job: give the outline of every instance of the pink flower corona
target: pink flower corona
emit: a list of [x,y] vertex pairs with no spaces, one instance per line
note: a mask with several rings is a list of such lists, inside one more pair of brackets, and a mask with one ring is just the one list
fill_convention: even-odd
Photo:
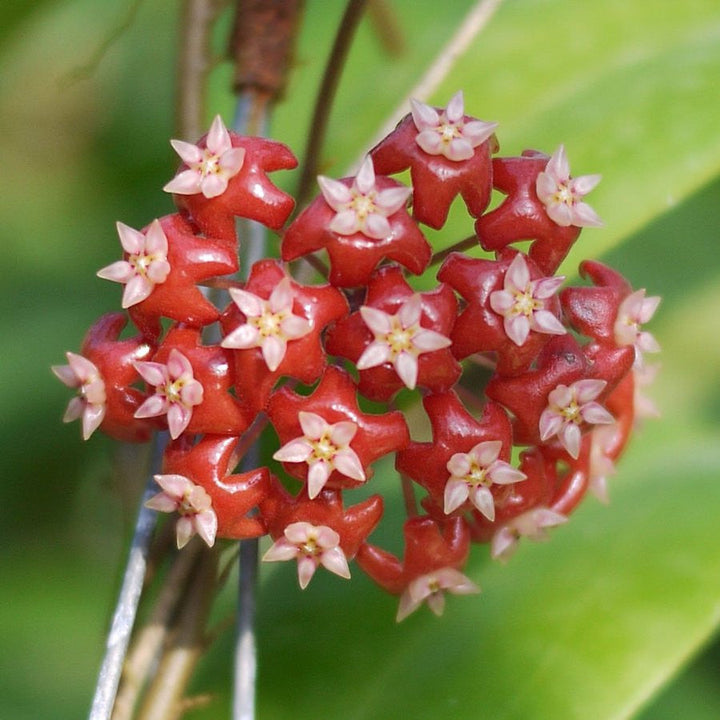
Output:
[[503,323],[506,334],[518,347],[524,344],[531,330],[542,333],[553,334],[563,334],[567,332],[560,320],[551,312],[545,309],[545,300],[554,295],[564,280],[564,276],[542,278],[531,281],[527,263],[519,252],[512,261],[505,275],[503,289],[490,293],[490,304],[492,309],[504,318]]
[[380,191],[376,187],[375,175],[372,158],[366,157],[350,187],[339,181],[320,175],[318,180],[323,196],[328,204],[336,213],[329,226],[330,230],[340,235],[348,236],[360,232],[372,239],[382,240],[390,236],[393,230],[387,218],[405,206],[412,189],[404,186],[393,186]]
[[101,278],[125,284],[121,305],[124,309],[137,304],[149,297],[156,285],[164,283],[171,269],[167,258],[168,248],[168,241],[159,221],[154,219],[145,234],[122,223],[117,222],[117,229],[122,246],[127,255],[127,259],[113,263],[99,270],[96,274]]
[[562,144],[550,158],[543,172],[538,173],[536,184],[537,195],[544,204],[548,215],[556,224],[562,226],[597,227],[602,225],[602,221],[592,208],[581,200],[601,181],[601,176],[597,174],[571,178],[569,164]]
[[220,344],[224,347],[234,349],[260,348],[269,371],[275,371],[285,357],[288,341],[299,339],[311,332],[312,327],[309,321],[292,313],[294,296],[290,281],[287,277],[280,281],[271,294],[269,299],[265,300],[245,290],[232,287],[229,291],[234,302],[246,317],[247,322],[229,333]]
[[594,399],[602,393],[607,383],[603,380],[585,379],[568,385],[560,384],[548,394],[548,406],[541,415],[539,424],[541,439],[544,442],[556,435],[562,445],[573,458],[577,458],[580,450],[581,423],[598,424],[609,424],[614,422],[613,416]]
[[507,485],[526,479],[526,475],[498,458],[503,445],[501,441],[486,441],[477,444],[467,453],[454,453],[447,463],[447,470],[451,474],[445,487],[444,510],[446,514],[453,512],[469,499],[476,508],[491,521],[495,518],[494,498],[489,488],[494,484]]
[[298,417],[304,435],[285,444],[273,455],[274,459],[284,462],[305,462],[309,465],[308,480],[308,495],[311,499],[315,498],[325,485],[332,471],[336,470],[348,477],[361,482],[365,481],[366,477],[362,464],[355,451],[349,446],[357,431],[357,423],[346,421],[329,424],[320,416],[312,412],[300,411]]
[[135,417],[143,418],[167,415],[168,428],[171,436],[174,440],[180,436],[190,422],[193,407],[200,404],[203,399],[203,387],[193,376],[193,369],[188,359],[178,350],[173,349],[170,353],[167,365],[155,362],[136,362],[135,366],[138,372],[148,384],[155,387],[155,393],[144,402],[135,413]]
[[162,491],[151,498],[145,503],[148,508],[167,513],[178,512],[180,516],[176,525],[176,536],[178,549],[184,547],[195,534],[199,535],[208,546],[212,547],[215,542],[218,523],[216,514],[212,508],[212,500],[203,487],[195,484],[185,476],[177,474],[159,474],[154,477]]
[[440,113],[434,108],[415,99],[411,99],[412,117],[418,133],[414,141],[429,155],[442,155],[448,159],[457,162],[469,159],[474,155],[475,148],[489,138],[497,127],[499,123],[474,120],[464,121],[464,100],[462,90],[453,96],[445,109]]
[[182,195],[192,195],[201,193],[207,198],[212,198],[223,194],[227,188],[229,180],[240,172],[245,158],[245,149],[233,147],[229,133],[220,116],[216,116],[207,135],[206,146],[202,147],[180,140],[171,140],[172,146],[188,168],[180,173],[164,186],[164,191]]
[[421,310],[421,296],[415,293],[406,300],[396,314],[391,315],[373,307],[365,306],[360,307],[360,313],[365,323],[375,336],[375,340],[367,347],[357,362],[357,368],[361,370],[388,363],[392,364],[403,383],[410,389],[414,389],[417,383],[418,355],[448,347],[451,343],[450,339],[440,333],[420,327]]
[[468,578],[456,569],[447,567],[432,572],[412,580],[401,596],[396,619],[399,623],[426,602],[431,611],[437,616],[442,616],[445,605],[445,592],[462,595],[480,593],[480,588]]
[[56,366],[51,367],[54,373],[66,386],[78,389],[78,394],[70,400],[63,418],[63,422],[69,422],[82,417],[82,431],[83,439],[87,440],[103,421],[106,410],[106,395],[105,384],[97,367],[88,359],[80,355],[70,352],[66,352],[68,365]]
[[328,526],[315,526],[308,522],[300,521],[288,525],[284,531],[284,535],[271,546],[262,559],[267,562],[297,559],[299,584],[302,589],[306,588],[317,568],[322,565],[331,572],[345,579],[350,579],[350,572],[345,554],[340,546],[340,535]]

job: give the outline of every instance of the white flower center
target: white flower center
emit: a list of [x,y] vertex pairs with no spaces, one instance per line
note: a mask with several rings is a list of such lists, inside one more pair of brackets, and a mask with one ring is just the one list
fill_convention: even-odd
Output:
[[560,412],[567,422],[570,422],[578,424],[582,421],[580,414],[580,408],[576,400],[572,399],[568,405],[560,410]]
[[436,130],[440,136],[443,143],[448,144],[454,139],[462,137],[462,131],[454,124],[445,123],[438,126]]
[[513,315],[523,315],[527,317],[531,317],[535,311],[542,308],[542,303],[534,298],[531,289],[525,289],[527,290],[515,292],[514,299],[515,301],[512,309]]
[[375,192],[371,192],[366,195],[353,192],[353,198],[349,205],[349,209],[352,209],[356,214],[360,221],[364,220],[371,214],[378,211],[374,202]]
[[568,185],[563,183],[559,183],[557,190],[554,197],[554,200],[559,203],[571,206],[575,203],[575,198],[574,194]]
[[220,156],[214,153],[213,153],[206,149],[204,152],[203,160],[193,169],[199,172],[203,178],[213,174],[219,174],[221,171],[219,164]]
[[487,475],[487,468],[478,464],[476,460],[472,459],[470,470],[467,475],[463,478],[468,485],[475,486],[482,484],[489,487],[492,483],[492,482]]
[[313,455],[310,462],[324,460],[330,463],[340,448],[335,446],[329,438],[326,432],[319,440],[309,440],[313,450]]

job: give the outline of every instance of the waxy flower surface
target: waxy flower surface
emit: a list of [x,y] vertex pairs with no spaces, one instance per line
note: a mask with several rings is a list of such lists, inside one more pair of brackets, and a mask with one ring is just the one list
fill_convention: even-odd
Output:
[[343,421],[332,424],[327,423],[324,418],[312,412],[300,411],[298,417],[304,435],[285,444],[272,457],[282,462],[305,462],[309,465],[308,478],[308,495],[311,499],[315,498],[325,485],[331,473],[335,470],[356,481],[364,482],[366,477],[362,464],[355,451],[349,446],[358,429],[356,422]]
[[418,133],[414,141],[429,155],[442,155],[448,159],[457,162],[469,159],[474,155],[475,149],[492,135],[499,123],[474,120],[464,121],[464,100],[462,91],[458,91],[451,99],[446,108],[439,113],[436,109],[415,99],[411,99],[412,117]]
[[442,616],[445,605],[445,592],[462,595],[480,593],[480,588],[468,578],[456,569],[448,567],[437,570],[412,580],[401,596],[397,614],[396,621],[400,622],[426,602],[431,611],[437,616]]
[[413,189],[403,186],[395,186],[380,190],[376,189],[375,175],[372,158],[367,156],[350,187],[343,183],[324,176],[319,176],[318,181],[324,198],[330,207],[337,213],[328,226],[330,230],[341,235],[352,235],[359,232],[372,239],[383,240],[392,234],[392,228],[387,218],[404,207]]
[[555,293],[564,280],[564,276],[548,277],[531,281],[527,264],[522,254],[518,253],[511,263],[505,274],[503,289],[490,293],[490,304],[493,310],[504,317],[503,323],[506,334],[516,345],[521,346],[526,341],[531,330],[549,334],[564,334],[566,329],[557,317],[551,312],[545,309],[545,301]]
[[571,178],[569,164],[562,144],[550,158],[543,172],[539,173],[536,183],[537,197],[544,203],[548,216],[560,226],[597,227],[602,225],[602,221],[592,208],[582,200],[601,180],[601,176],[597,174]]
[[136,230],[122,223],[117,222],[117,229],[123,249],[127,254],[127,260],[118,261],[99,270],[96,274],[101,278],[125,284],[122,300],[122,308],[128,308],[146,299],[158,284],[164,283],[171,269],[167,258],[168,242],[159,220],[154,220],[145,233]]
[[491,521],[495,518],[494,499],[489,487],[494,484],[511,484],[526,479],[526,475],[499,458],[502,445],[502,441],[486,441],[477,444],[467,453],[455,453],[447,463],[447,469],[450,474],[445,490],[444,503],[444,512],[448,515],[469,499],[480,512]]
[[285,357],[288,342],[303,337],[312,331],[312,327],[308,320],[292,313],[294,296],[290,279],[285,277],[275,288],[267,301],[240,288],[231,288],[229,292],[236,305],[245,314],[247,322],[230,332],[223,340],[221,345],[226,348],[237,349],[260,348],[269,371],[275,371]]
[[581,431],[580,427],[581,423],[596,424],[609,424],[614,422],[613,416],[595,400],[603,391],[607,384],[605,380],[586,379],[577,381],[569,385],[559,384],[548,396],[548,406],[541,415],[539,424],[541,441],[545,442],[556,434],[562,445],[573,458],[577,458],[580,450]]
[[322,565],[331,572],[346,579],[351,578],[346,556],[340,545],[340,535],[328,526],[316,526],[308,522],[293,522],[285,528],[283,537],[276,540],[263,557],[263,561],[281,561],[297,559],[299,584],[302,589],[306,588],[317,568]]
[[100,425],[105,417],[106,407],[106,393],[105,384],[98,369],[91,361],[79,354],[67,352],[68,365],[51,367],[54,373],[69,388],[77,388],[78,394],[70,400],[63,417],[63,422],[69,422],[82,417],[82,431],[83,439],[87,440]]
[[167,414],[168,429],[172,438],[176,439],[185,429],[190,422],[193,407],[200,404],[203,399],[203,386],[194,378],[192,366],[187,358],[179,350],[172,349],[167,364],[152,362],[136,362],[135,366],[138,372],[148,384],[155,387],[155,393],[144,402],[134,414],[139,418],[154,417]]
[[417,383],[418,367],[418,355],[447,347],[451,344],[451,340],[440,333],[421,327],[422,301],[421,296],[416,293],[406,300],[396,314],[391,315],[373,307],[363,306],[359,310],[365,323],[375,336],[375,340],[367,347],[357,362],[357,368],[361,370],[389,363],[393,364],[396,372],[408,389],[414,389]]
[[172,146],[189,169],[182,171],[162,188],[167,192],[183,195],[192,195],[201,193],[207,198],[212,198],[223,194],[227,188],[229,179],[237,175],[243,165],[246,149],[232,146],[230,135],[219,114],[213,121],[206,139],[206,146],[202,147],[180,140],[171,140]]
[[200,486],[195,484],[185,476],[176,474],[162,474],[153,476],[163,491],[146,501],[146,506],[157,511],[170,513],[177,511],[180,515],[176,525],[177,547],[182,548],[187,544],[194,534],[198,534],[210,548],[214,545],[217,529],[217,517],[212,507],[212,501],[210,495]]

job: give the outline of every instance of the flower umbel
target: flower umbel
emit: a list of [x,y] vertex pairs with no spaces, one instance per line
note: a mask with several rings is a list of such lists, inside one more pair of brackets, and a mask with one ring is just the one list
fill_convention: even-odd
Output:
[[236,305],[245,314],[247,322],[234,330],[225,337],[221,343],[223,347],[235,349],[260,348],[269,371],[275,371],[285,357],[288,341],[303,337],[312,331],[312,326],[307,319],[293,314],[293,293],[289,278],[285,277],[278,284],[272,292],[269,299],[265,300],[245,290],[232,287],[229,291]]
[[323,176],[318,176],[318,183],[326,202],[337,213],[330,223],[329,229],[340,235],[352,235],[359,232],[370,238],[381,240],[391,236],[392,230],[387,218],[403,207],[412,191],[409,187],[401,186],[391,187],[384,190],[376,190],[375,175],[372,159],[368,156],[364,161],[350,188],[340,181]]
[[421,327],[420,322],[422,311],[420,294],[415,293],[404,302],[397,313],[391,315],[371,306],[362,306],[359,311],[365,323],[375,335],[375,339],[365,350],[357,362],[357,368],[361,370],[388,363],[392,363],[399,377],[409,389],[414,389],[417,383],[418,367],[418,358],[420,354],[448,347],[451,343],[450,339],[438,332]]
[[536,182],[536,190],[538,197],[545,206],[548,216],[558,225],[565,227],[573,225],[580,227],[597,227],[602,225],[602,221],[592,208],[581,200],[601,181],[601,176],[597,174],[571,178],[569,165],[563,145],[560,145],[548,162],[544,171],[539,173]]
[[398,623],[421,606],[424,601],[436,616],[442,616],[445,605],[445,592],[462,595],[480,593],[480,588],[468,578],[456,569],[447,567],[432,572],[412,580],[401,596],[396,619]]
[[475,120],[464,121],[464,100],[462,90],[452,97],[445,110],[438,114],[437,109],[411,98],[412,117],[418,132],[415,142],[429,155],[442,155],[448,159],[457,162],[469,159],[474,155],[474,148],[481,144],[492,135],[498,123]]
[[103,421],[106,410],[106,393],[105,384],[97,367],[88,359],[75,353],[67,352],[68,365],[58,366],[53,366],[52,371],[66,386],[78,389],[78,394],[70,400],[63,417],[63,422],[70,422],[78,418],[82,418],[82,431],[83,439],[87,440]]
[[311,499],[315,498],[325,485],[331,473],[336,470],[350,478],[362,482],[367,479],[359,458],[353,449],[349,446],[358,429],[357,424],[351,421],[345,421],[329,424],[320,416],[312,412],[300,411],[298,417],[304,435],[287,443],[273,454],[273,458],[282,462],[305,462],[309,465],[308,480],[308,495]]
[[99,270],[96,274],[101,278],[125,284],[121,306],[125,309],[146,299],[152,292],[156,284],[164,283],[171,269],[167,259],[168,245],[167,238],[158,220],[153,220],[145,234],[118,221],[117,229],[123,249],[127,254],[127,260],[118,261]]
[[140,418],[154,417],[166,414],[170,435],[174,440],[185,430],[191,419],[193,406],[199,405],[203,399],[203,387],[193,376],[193,369],[188,359],[179,350],[173,349],[170,353],[167,365],[155,362],[134,362],[137,371],[148,384],[155,387],[155,393],[144,402],[135,413],[135,417]]
[[444,511],[447,515],[457,509],[469,498],[474,506],[492,522],[495,517],[494,499],[489,487],[494,484],[511,484],[526,479],[526,475],[498,457],[502,448],[502,441],[486,441],[477,444],[467,453],[455,453],[447,463],[447,469],[451,475],[445,487],[444,504]]
[[219,114],[214,120],[207,136],[205,147],[201,147],[179,140],[171,140],[172,146],[189,169],[182,171],[162,188],[167,192],[183,195],[192,195],[201,193],[207,198],[212,198],[223,194],[227,188],[229,180],[240,172],[245,158],[245,148],[234,148],[229,134]]
[[503,290],[494,291],[490,295],[490,304],[493,310],[504,318],[503,324],[506,335],[519,347],[524,344],[531,330],[542,333],[553,334],[566,334],[566,329],[557,317],[551,312],[545,309],[545,301],[553,295],[564,281],[564,276],[556,276],[531,280],[527,264],[522,254],[518,253],[513,260],[505,274]]
[[214,545],[218,523],[216,514],[212,508],[212,500],[203,487],[195,484],[185,476],[177,474],[161,474],[153,476],[162,491],[151,498],[145,503],[146,507],[162,512],[170,513],[177,511],[180,515],[176,525],[177,547],[182,548],[187,544],[194,534],[198,534],[210,548]]
[[298,563],[298,579],[301,588],[305,590],[319,564],[342,578],[350,579],[350,573],[346,556],[340,545],[340,535],[328,526],[315,526],[308,522],[301,521],[289,524],[284,531],[284,536],[275,541],[263,557],[263,561],[284,561],[296,558]]
[[583,422],[591,424],[609,424],[614,422],[613,416],[594,399],[602,393],[607,383],[603,380],[583,379],[568,385],[560,384],[548,394],[548,406],[541,414],[539,424],[541,439],[543,443],[556,434],[562,445],[573,458],[577,459],[580,449],[581,432],[580,426]]

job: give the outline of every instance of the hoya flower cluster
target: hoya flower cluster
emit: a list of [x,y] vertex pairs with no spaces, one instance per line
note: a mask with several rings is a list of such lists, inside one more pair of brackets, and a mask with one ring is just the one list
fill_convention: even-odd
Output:
[[[166,187],[178,209],[138,230],[117,223],[123,258],[100,270],[98,276],[122,284],[122,311],[101,317],[89,331],[79,354],[67,353],[68,365],[53,368],[62,382],[76,390],[64,420],[80,419],[85,440],[97,429],[125,441],[144,442],[161,429],[170,435],[152,509],[176,513],[179,547],[197,533],[206,543],[270,535],[265,561],[296,561],[300,587],[306,587],[319,567],[348,579],[357,565],[387,591],[400,596],[399,621],[426,601],[433,613],[443,612],[445,593],[466,594],[480,589],[464,572],[471,543],[489,543],[493,557],[506,559],[521,536],[538,539],[565,520],[588,490],[604,498],[606,482],[646,401],[637,393],[650,369],[643,356],[659,347],[642,325],[651,318],[659,300],[634,290],[615,270],[593,261],[582,262],[579,273],[591,283],[569,288],[555,272],[584,227],[602,224],[584,197],[599,182],[599,175],[572,177],[562,145],[551,156],[529,150],[514,158],[497,155],[496,124],[466,116],[461,92],[440,109],[413,100],[410,113],[367,155],[355,178],[318,177],[319,195],[289,224],[295,201],[273,184],[267,174],[297,166],[291,150],[275,141],[233,134],[217,118],[199,143],[171,142],[183,162]],[[373,463],[391,454],[401,482],[421,495],[419,514],[409,501],[402,558],[376,545],[369,538],[383,515],[384,498],[378,493],[354,502],[354,489],[373,485]],[[456,197],[461,197],[479,245],[472,255],[448,253],[437,271],[423,226],[441,230]],[[257,261],[240,283],[236,217],[253,219],[280,234],[280,258]],[[393,405],[399,392],[420,397],[432,431],[432,441],[413,440],[405,415]],[[277,443],[272,467],[237,467],[263,427],[272,426]],[[307,285],[293,278],[294,262],[314,253],[329,261],[328,278]],[[230,288],[226,308],[214,305],[199,287],[214,284]],[[410,276],[434,272],[435,286],[423,292],[413,289]],[[392,177],[409,169],[411,187]],[[219,342],[207,341],[209,326],[219,328]],[[489,210],[493,189],[505,197]],[[129,319],[136,335],[120,338]]]

